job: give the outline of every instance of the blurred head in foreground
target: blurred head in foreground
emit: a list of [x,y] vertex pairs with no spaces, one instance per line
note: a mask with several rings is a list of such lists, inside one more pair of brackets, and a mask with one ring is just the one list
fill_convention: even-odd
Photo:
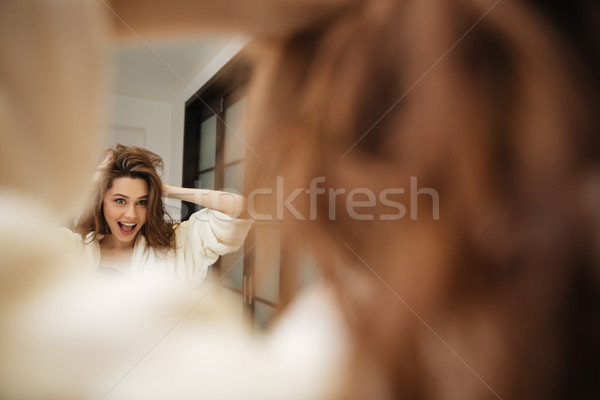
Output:
[[423,1],[372,0],[353,2],[328,19],[294,32],[282,40],[265,41],[264,52],[260,53],[250,115],[254,120],[253,139],[249,144],[262,157],[251,164],[251,188],[276,187],[276,177],[283,177],[284,200],[298,187],[313,191],[294,198],[295,215],[286,211],[282,221],[289,253],[310,248],[319,265],[332,275],[353,330],[356,346],[354,372],[346,398],[560,398],[598,394],[598,368],[592,360],[598,356],[598,219],[600,184],[598,129],[598,36],[599,8],[591,0],[557,4],[527,1]]

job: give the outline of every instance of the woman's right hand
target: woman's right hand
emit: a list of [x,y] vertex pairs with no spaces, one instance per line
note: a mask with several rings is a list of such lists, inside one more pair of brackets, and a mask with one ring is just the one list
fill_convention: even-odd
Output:
[[110,164],[114,162],[114,157],[112,153],[109,153],[104,159],[97,167],[93,175],[92,179],[95,183],[96,182],[100,179],[101,175],[101,173],[105,171]]

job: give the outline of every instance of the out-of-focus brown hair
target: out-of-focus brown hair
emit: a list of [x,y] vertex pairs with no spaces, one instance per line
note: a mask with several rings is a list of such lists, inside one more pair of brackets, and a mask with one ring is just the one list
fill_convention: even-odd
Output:
[[[411,399],[477,398],[528,399],[594,398],[599,394],[597,357],[600,353],[598,247],[600,184],[598,129],[598,50],[593,41],[599,21],[598,6],[588,0],[571,3],[484,0],[432,1],[365,0],[353,2],[331,18],[284,38],[264,40],[250,104],[253,123],[249,144],[262,158],[249,158],[249,189],[275,187],[276,177],[284,177],[284,199],[296,188],[308,188],[313,177],[325,177],[325,190],[367,188],[376,194],[387,188],[405,188],[405,195],[396,199],[407,207],[406,217],[393,221],[379,220],[394,210],[379,203],[368,211],[374,220],[358,220],[347,213],[344,196],[319,195],[316,219],[311,221],[309,196],[298,196],[293,204],[307,220],[285,214],[282,227],[288,255],[309,248],[324,272],[333,277],[356,344],[351,378],[344,398]],[[410,177],[417,177],[419,188],[432,188],[439,194],[439,220],[433,218],[433,201],[419,195],[417,220],[408,217]],[[574,14],[578,23],[563,23]],[[329,214],[334,205],[335,221]]]
[[144,236],[151,247],[164,250],[174,249],[175,245],[174,225],[165,209],[162,197],[162,182],[159,174],[163,169],[163,162],[160,156],[144,148],[129,146],[118,145],[113,148],[106,149],[105,156],[112,156],[110,163],[99,170],[100,176],[98,180],[93,202],[91,206],[78,222],[75,231],[80,233],[85,239],[90,232],[92,241],[98,234],[109,234],[110,230],[104,217],[103,208],[103,199],[106,192],[112,185],[113,179],[122,177],[139,178],[144,180],[148,186],[147,219],[140,231]]

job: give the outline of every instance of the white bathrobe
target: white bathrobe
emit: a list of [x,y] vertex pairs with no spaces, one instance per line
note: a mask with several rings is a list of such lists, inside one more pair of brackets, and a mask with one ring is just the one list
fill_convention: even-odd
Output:
[[[135,280],[150,279],[173,279],[183,282],[200,283],[206,276],[208,267],[216,261],[219,256],[233,252],[240,248],[252,224],[252,220],[240,219],[234,219],[220,212],[205,208],[193,214],[188,221],[181,222],[175,229],[176,239],[176,247],[175,251],[166,252],[154,249],[148,245],[144,236],[139,233],[136,239],[130,265],[127,269],[131,278]],[[64,233],[70,242],[75,251],[79,251],[84,260],[83,264],[94,269],[99,269],[101,256],[99,240],[103,239],[103,235],[98,235],[95,240],[91,240],[91,233],[85,240],[79,235],[64,228]]]

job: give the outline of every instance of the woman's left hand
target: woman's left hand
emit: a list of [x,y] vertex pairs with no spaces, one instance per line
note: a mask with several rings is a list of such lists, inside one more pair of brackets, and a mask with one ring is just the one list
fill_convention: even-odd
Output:
[[167,198],[168,198],[172,191],[172,187],[163,183],[162,186],[162,197]]

